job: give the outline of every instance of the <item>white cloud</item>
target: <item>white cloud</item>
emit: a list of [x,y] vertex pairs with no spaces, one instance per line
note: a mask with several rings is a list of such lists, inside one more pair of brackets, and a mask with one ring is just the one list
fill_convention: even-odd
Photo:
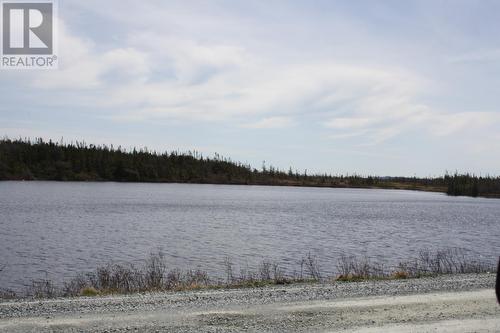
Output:
[[291,127],[295,125],[295,124],[294,120],[288,117],[268,117],[260,120],[256,122],[243,125],[241,126],[246,128],[263,129],[275,129]]
[[350,129],[348,130],[359,128],[364,128],[373,124],[374,123],[376,123],[376,119],[370,118],[345,118],[339,117],[341,118],[335,118],[326,122],[325,125],[328,127],[336,129]]
[[76,36],[69,31],[64,22],[59,21],[60,66],[58,70],[33,73],[32,84],[36,89],[56,90],[74,90],[84,95],[88,89],[102,89],[109,90],[114,88],[113,84],[106,84],[109,80],[121,82],[142,81],[147,77],[150,71],[147,55],[133,48],[117,48],[102,52],[98,52],[95,44],[91,40]]
[[[61,23],[60,33],[62,62],[60,70],[33,76],[32,84],[36,87],[51,90],[74,91],[84,103],[108,110],[107,118],[125,121],[133,121],[162,118],[196,121],[235,121],[250,120],[243,128],[283,128],[296,125],[292,118],[298,114],[318,114],[316,121],[333,130],[331,138],[347,138],[358,137],[372,144],[383,142],[403,132],[420,128],[435,136],[450,135],[471,126],[480,127],[499,120],[496,113],[450,113],[434,110],[429,106],[419,102],[419,94],[433,88],[433,84],[415,73],[396,67],[385,67],[360,64],[338,63],[334,59],[304,63],[278,63],[273,59],[267,59],[236,45],[204,43],[146,32],[131,34],[127,46],[99,51],[93,42],[74,35]],[[75,101],[67,100],[68,106]]]
[[[276,129],[302,125],[293,120],[301,116],[331,132],[328,137],[343,140],[352,139],[361,144],[378,144],[407,132],[415,131],[438,137],[450,136],[471,129],[482,130],[500,122],[498,113],[453,111],[434,107],[420,96],[437,92],[433,79],[423,77],[410,67],[396,64],[382,65],[360,60],[342,61],[332,56],[316,56],[293,61],[279,55],[273,56],[259,50],[244,47],[245,43],[239,40],[218,41],[213,38],[199,38],[193,35],[166,33],[156,25],[154,29],[145,26],[126,32],[123,41],[107,48],[74,32],[61,21],[60,28],[61,70],[32,75],[30,81],[33,88],[45,90],[46,103],[71,108],[75,105],[86,108],[103,110],[102,117],[124,122],[164,119],[180,121],[213,122],[228,122],[247,128]],[[495,51],[460,56],[455,61],[476,60],[496,56]],[[156,5],[147,5],[148,18],[159,20]],[[75,98],[52,98],[66,94]],[[171,25],[183,24],[179,18]]]

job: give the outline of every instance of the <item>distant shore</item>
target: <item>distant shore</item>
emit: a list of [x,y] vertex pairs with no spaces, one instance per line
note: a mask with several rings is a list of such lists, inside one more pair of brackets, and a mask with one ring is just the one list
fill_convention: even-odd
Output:
[[[110,180],[97,179],[93,180],[77,180],[33,179],[14,179],[0,179],[0,182],[5,181],[38,181],[61,182],[77,182],[92,183],[90,182],[100,183],[113,182],[118,183],[171,184],[188,184],[211,185],[228,185],[251,186],[289,187],[329,188],[334,189],[369,189],[392,190],[398,190],[417,191],[439,193],[450,195],[447,191],[447,187],[441,186],[436,186],[414,185],[403,183],[386,183],[379,185],[350,185],[346,184],[330,185],[312,183],[296,182],[274,182],[270,183],[260,182],[218,182],[196,181],[132,181]],[[451,195],[453,196],[478,197],[492,199],[500,199],[500,194],[494,193],[485,193],[473,196],[463,194]]]
[[413,185],[402,183],[387,183],[379,185],[360,185],[338,184],[333,185],[302,182],[285,181],[281,182],[273,182],[269,183],[263,182],[241,182],[237,181],[227,182],[194,181],[171,181],[167,180],[141,181],[125,181],[117,180],[95,179],[87,179],[83,180],[79,179],[66,179],[62,180],[52,179],[19,179],[14,178],[10,179],[0,179],[0,181],[41,181],[64,182],[88,182],[103,183],[107,182],[124,183],[165,184],[189,184],[212,185],[228,185],[251,186],[292,187],[328,188],[355,189],[376,189],[399,190],[422,191],[427,192],[446,193],[446,187],[418,185]]
[[500,198],[500,177],[484,177],[467,174],[446,174],[441,177],[386,177],[352,174],[347,175],[319,173],[311,174],[306,170],[300,171],[291,167],[286,171],[264,163],[259,170],[247,164],[234,161],[216,154],[212,157],[206,157],[196,151],[180,152],[176,151],[159,153],[141,149],[124,150],[120,147],[89,145],[85,143],[66,144],[62,143],[46,142],[40,139],[31,140],[16,140],[2,139],[0,143],[0,180],[91,181],[139,182],[150,183],[185,183],[208,184],[286,186],[337,188],[364,188],[414,190],[446,193],[455,196],[463,196]]

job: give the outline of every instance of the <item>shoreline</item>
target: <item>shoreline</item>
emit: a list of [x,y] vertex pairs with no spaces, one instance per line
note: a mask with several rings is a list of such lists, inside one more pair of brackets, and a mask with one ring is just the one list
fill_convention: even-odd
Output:
[[436,250],[421,249],[417,258],[404,260],[393,266],[389,266],[369,258],[343,254],[338,257],[335,270],[329,269],[325,275],[316,255],[310,253],[302,256],[296,269],[290,271],[285,269],[283,263],[264,259],[253,269],[238,267],[230,257],[226,257],[222,265],[223,271],[217,276],[212,276],[205,270],[199,268],[183,270],[168,266],[164,252],[151,252],[149,256],[143,260],[141,265],[123,264],[112,262],[98,266],[92,271],[82,271],[60,284],[56,284],[51,279],[33,279],[22,293],[0,287],[0,299],[20,299],[24,297],[30,297],[38,299],[49,299],[64,296],[93,296],[115,294],[130,294],[144,292],[232,289],[255,288],[273,285],[294,285],[302,283],[332,283],[403,280],[454,275],[490,273],[496,271],[494,264],[487,261],[475,259],[468,250],[459,248],[445,248]]
[[[0,179],[0,183],[3,182],[43,182],[66,183],[105,183],[128,184],[182,184],[205,185],[216,185],[239,186],[252,186],[275,187],[322,188],[333,189],[369,189],[392,190],[415,191],[423,192],[440,193],[450,196],[454,196],[446,194],[446,188],[417,186],[418,187],[407,186],[400,184],[392,186],[375,186],[377,185],[368,186],[358,185],[360,186],[346,185],[333,185],[311,184],[287,183],[276,183],[254,182],[220,182],[188,181],[184,182],[178,181],[128,181],[106,180],[67,180],[45,179]],[[469,196],[463,195],[463,197],[471,197]],[[484,198],[488,198],[486,195]]]
[[171,184],[214,185],[237,186],[251,186],[274,187],[317,188],[332,189],[355,189],[378,190],[416,191],[418,192],[439,193],[451,197],[479,198],[490,199],[500,199],[500,194],[482,194],[475,196],[465,195],[467,194],[457,195],[447,194],[447,187],[441,187],[431,186],[427,187],[423,186],[410,186],[402,184],[398,184],[385,186],[378,186],[374,185],[370,186],[336,185],[308,184],[278,183],[252,182],[205,182],[201,181],[197,182],[189,181],[184,182],[178,181],[128,181],[106,180],[67,180],[45,179],[0,179],[0,183],[5,182],[42,182],[65,183],[105,183],[128,184]]

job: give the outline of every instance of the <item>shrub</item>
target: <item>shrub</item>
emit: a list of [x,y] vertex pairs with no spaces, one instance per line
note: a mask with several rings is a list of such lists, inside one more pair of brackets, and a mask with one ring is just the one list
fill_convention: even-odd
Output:
[[354,274],[351,274],[343,275],[342,274],[335,278],[335,281],[344,282],[355,282],[362,281],[367,279],[367,277]]
[[404,271],[397,271],[392,274],[392,278],[397,279],[407,279],[409,276],[408,272]]
[[80,293],[81,296],[85,296],[90,297],[99,295],[99,291],[97,290],[93,287],[86,287],[82,289]]
[[36,280],[32,281],[32,284],[29,289],[28,294],[29,294],[35,298],[53,298],[58,296],[58,294],[57,290],[52,281],[48,280]]
[[[321,276],[318,261],[315,256],[309,254],[300,260],[300,275],[296,272],[290,274],[279,263],[266,260],[262,261],[253,272],[248,266],[240,270],[239,276],[235,276],[234,271],[237,267],[227,256],[222,264],[225,270],[225,278],[212,280],[207,272],[199,269],[183,271],[176,269],[168,271],[164,256],[161,252],[152,254],[145,260],[143,265],[136,267],[132,265],[110,264],[98,267],[95,271],[79,275],[64,284],[64,288],[60,291],[50,280],[34,280],[27,294],[36,298],[49,298],[59,296],[93,296],[111,293],[129,293],[149,291],[184,290],[227,287],[235,288],[246,287],[260,287],[268,285],[278,285],[299,282],[326,281]],[[471,253],[461,249],[446,249],[436,251],[424,250],[414,259],[400,263],[396,266],[384,266],[379,260],[373,261],[367,256],[360,257],[341,255],[337,263],[337,273],[334,281],[352,282],[376,279],[405,279],[444,274],[492,272],[496,270],[491,263],[475,259]],[[17,296],[13,293],[0,290],[0,298],[10,298]]]

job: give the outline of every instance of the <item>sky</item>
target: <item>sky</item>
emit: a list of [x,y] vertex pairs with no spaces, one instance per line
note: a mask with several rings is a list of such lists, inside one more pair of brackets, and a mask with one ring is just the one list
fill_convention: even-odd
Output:
[[156,151],[196,150],[206,155],[217,153],[259,168],[263,163],[288,170],[289,166],[301,171],[341,174],[420,176],[436,176],[455,171],[500,176],[500,1],[387,1],[198,1],[60,0],[58,18],[59,70],[0,71],[0,136],[30,137],[130,147],[146,147]]

